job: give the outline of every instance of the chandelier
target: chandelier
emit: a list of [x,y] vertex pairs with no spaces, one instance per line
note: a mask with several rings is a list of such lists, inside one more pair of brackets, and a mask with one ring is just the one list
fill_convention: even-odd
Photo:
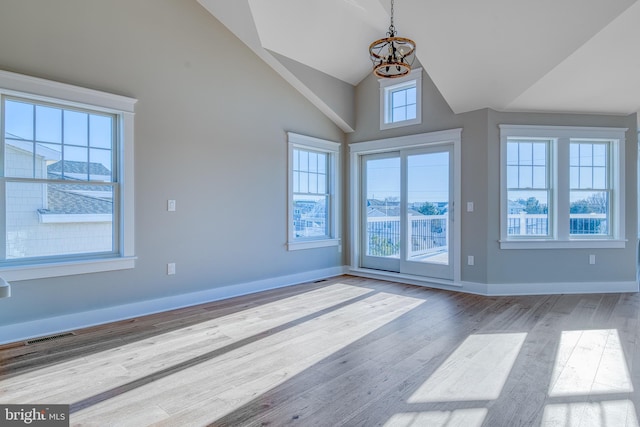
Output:
[[398,78],[406,75],[411,71],[411,67],[415,58],[416,43],[410,39],[396,36],[397,32],[394,25],[394,0],[391,0],[391,17],[389,29],[387,33],[387,37],[374,41],[369,47],[370,58],[373,64],[373,71],[376,76],[384,78]]

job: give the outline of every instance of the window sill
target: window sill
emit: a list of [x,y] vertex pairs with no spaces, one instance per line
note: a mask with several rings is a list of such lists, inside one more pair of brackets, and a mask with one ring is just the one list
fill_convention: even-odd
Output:
[[568,240],[564,241],[556,240],[543,240],[530,241],[500,240],[500,249],[593,249],[622,249],[626,247],[627,240],[601,239],[603,240]]
[[312,240],[304,241],[288,242],[288,251],[309,249],[324,247],[339,246],[340,242],[340,239],[324,239],[320,240]]
[[407,126],[419,124],[421,124],[421,118],[415,118],[417,119],[406,120],[394,122],[385,123],[381,123],[380,128],[380,130],[385,130],[390,129]]
[[93,273],[117,270],[130,269],[135,267],[136,257],[120,257],[114,258],[48,263],[36,264],[17,266],[0,267],[0,276],[9,282],[16,281],[38,279],[82,274]]

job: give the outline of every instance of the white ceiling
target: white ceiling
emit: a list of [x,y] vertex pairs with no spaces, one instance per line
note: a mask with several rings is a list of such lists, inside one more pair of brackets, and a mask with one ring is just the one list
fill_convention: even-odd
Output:
[[[534,111],[630,114],[640,110],[640,0],[395,0],[395,24],[399,36],[413,38],[417,44],[417,58],[454,112],[459,113],[487,107],[502,111]],[[389,23],[390,0],[197,0],[209,11],[261,57],[270,63],[267,52],[272,51],[356,86],[371,70],[367,49],[371,41],[385,36]]]

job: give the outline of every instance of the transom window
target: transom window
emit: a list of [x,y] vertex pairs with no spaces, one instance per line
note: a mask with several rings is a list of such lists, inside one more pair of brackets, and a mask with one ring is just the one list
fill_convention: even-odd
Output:
[[625,129],[613,128],[589,128],[501,125],[502,168],[501,227],[501,248],[588,247],[624,247],[624,164],[622,160],[624,153]]
[[380,123],[381,129],[385,129],[421,123],[421,91],[422,69],[420,68],[411,71],[407,76],[395,79],[380,79],[380,104],[381,118]]
[[289,249],[304,249],[316,247],[338,245],[338,222],[337,171],[339,148],[338,143],[296,134],[288,133],[289,147]]

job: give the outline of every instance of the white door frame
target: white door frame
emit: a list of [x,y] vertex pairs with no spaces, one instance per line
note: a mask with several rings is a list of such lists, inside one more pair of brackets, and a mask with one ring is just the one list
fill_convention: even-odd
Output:
[[[461,258],[460,254],[461,240],[461,139],[462,128],[391,138],[354,143],[349,145],[350,155],[350,228],[351,253],[350,262],[352,271],[373,272],[377,271],[361,268],[360,263],[361,256],[360,251],[361,232],[360,225],[362,215],[360,205],[362,186],[361,156],[369,154],[389,152],[412,148],[423,148],[446,144],[453,144],[453,204],[450,209],[450,215],[453,215],[454,248],[452,256],[453,268],[453,281],[423,277],[425,281],[459,286],[461,274]],[[387,275],[400,277],[405,276],[399,273],[388,273]],[[419,276],[411,276],[415,278],[422,278]]]

